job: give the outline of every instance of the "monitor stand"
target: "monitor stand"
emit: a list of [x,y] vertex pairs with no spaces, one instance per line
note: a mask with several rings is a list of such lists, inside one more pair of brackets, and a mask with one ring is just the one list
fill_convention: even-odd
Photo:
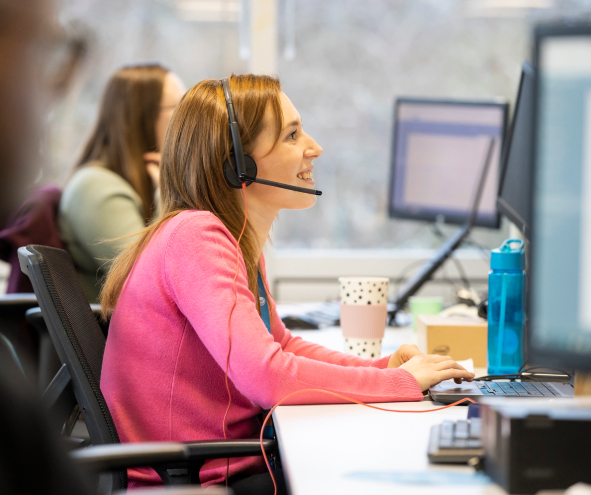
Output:
[[393,302],[394,308],[388,312],[389,320],[389,325],[395,326],[395,317],[397,312],[404,307],[410,297],[416,293],[423,284],[429,280],[432,276],[462,243],[470,231],[471,227],[467,225],[460,228],[452,235],[446,239],[433,258],[425,262],[419,271],[408,280],[401,288]]

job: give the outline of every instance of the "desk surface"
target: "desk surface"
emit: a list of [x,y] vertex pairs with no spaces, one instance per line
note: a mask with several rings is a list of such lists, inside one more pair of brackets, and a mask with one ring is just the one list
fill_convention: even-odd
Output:
[[[482,480],[468,466],[452,466],[430,465],[427,458],[427,449],[430,427],[447,419],[455,420],[465,418],[467,408],[458,406],[441,411],[420,414],[388,413],[354,405],[280,406],[274,413],[274,422],[279,442],[281,458],[292,495],[339,494],[409,494],[498,495],[506,493],[494,484],[482,484]],[[427,410],[437,407],[431,402],[424,401],[417,403],[393,403],[380,405],[389,409],[416,410]]]
[[[460,406],[430,413],[392,413],[373,410],[356,404],[343,405],[281,406],[274,413],[274,422],[279,442],[282,461],[292,495],[339,494],[387,494],[398,493],[411,494],[498,495],[506,493],[494,484],[486,484],[466,466],[452,466],[430,465],[426,456],[430,427],[447,419],[455,420],[466,418],[467,408]],[[320,331],[304,331],[292,332],[308,340],[339,350],[342,346],[340,329],[327,329]],[[412,329],[387,329],[383,347],[383,355],[391,353],[400,344],[415,341]],[[437,408],[432,402],[423,401],[418,403],[392,403],[379,405],[388,409],[425,410]]]

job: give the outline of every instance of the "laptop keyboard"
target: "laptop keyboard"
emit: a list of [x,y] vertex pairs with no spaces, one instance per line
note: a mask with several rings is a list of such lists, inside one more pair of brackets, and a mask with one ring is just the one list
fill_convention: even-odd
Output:
[[482,394],[490,396],[527,396],[548,397],[554,396],[558,395],[540,382],[475,382]]

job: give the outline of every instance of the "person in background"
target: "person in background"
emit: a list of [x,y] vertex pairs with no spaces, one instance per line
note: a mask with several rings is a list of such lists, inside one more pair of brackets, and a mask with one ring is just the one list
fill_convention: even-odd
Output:
[[124,67],[116,72],[109,81],[102,99],[97,123],[76,166],[75,172],[66,185],[59,204],[58,225],[62,239],[73,260],[88,301],[97,303],[100,290],[100,281],[106,270],[105,263],[116,256],[133,235],[142,230],[159,211],[158,198],[160,153],[167,127],[173,111],[185,91],[185,87],[177,75],[158,64],[145,64]]
[[0,229],[2,229],[14,211],[25,199],[27,190],[38,172],[37,150],[40,138],[39,103],[41,90],[39,80],[43,71],[41,62],[46,52],[44,48],[51,43],[47,41],[49,29],[42,21],[42,16],[51,10],[44,0],[34,0],[30,2],[21,2],[17,0],[0,0],[0,18],[2,25],[0,32],[0,143],[2,151],[0,158]]
[[[47,76],[45,69],[56,69],[55,64],[48,68],[46,60],[56,60],[49,55],[58,41],[48,22],[54,17],[53,2],[42,0],[0,0],[0,119],[0,226],[4,223],[11,213],[23,200],[30,185],[39,171],[39,160],[36,156],[41,134],[43,106],[39,102],[50,100],[56,89]],[[35,493],[58,495],[91,495],[96,492],[67,455],[36,389],[23,375],[21,367],[8,346],[0,345],[0,494],[27,495]],[[60,81],[66,82],[66,75],[60,71]],[[0,324],[0,336],[5,331]]]

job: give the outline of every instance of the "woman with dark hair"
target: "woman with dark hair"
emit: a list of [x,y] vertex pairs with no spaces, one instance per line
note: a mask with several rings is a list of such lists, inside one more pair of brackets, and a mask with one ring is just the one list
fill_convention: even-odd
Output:
[[[224,164],[232,152],[228,113],[220,80],[205,80],[188,91],[174,112],[164,144],[162,163],[162,211],[158,219],[149,226],[114,260],[100,297],[104,314],[113,312],[102,367],[101,386],[122,442],[165,441],[258,437],[261,426],[259,415],[292,393],[286,404],[340,403],[344,400],[308,389],[324,389],[364,402],[417,401],[423,398],[422,391],[445,379],[473,379],[473,375],[447,356],[425,356],[414,346],[402,345],[393,355],[374,360],[347,355],[293,337],[279,318],[266,281],[263,247],[279,210],[312,208],[316,196],[254,183],[243,189],[232,189],[224,178]],[[244,152],[256,161],[259,178],[313,190],[313,161],[322,155],[322,148],[304,130],[297,110],[281,89],[278,78],[245,74],[228,78]],[[200,468],[200,480],[205,486],[228,481],[235,493],[265,495],[274,491],[261,457],[209,460]],[[160,483],[159,478],[152,469],[134,469],[129,472],[130,487]]]
[[129,240],[125,238],[142,230],[156,214],[158,209],[159,168],[160,154],[169,120],[185,89],[177,75],[158,64],[145,64],[125,67],[116,72],[108,83],[101,103],[97,122],[79,160],[74,174],[66,185],[60,202],[58,222],[62,238],[73,259],[86,295],[90,302],[97,302],[106,260],[114,258]]

